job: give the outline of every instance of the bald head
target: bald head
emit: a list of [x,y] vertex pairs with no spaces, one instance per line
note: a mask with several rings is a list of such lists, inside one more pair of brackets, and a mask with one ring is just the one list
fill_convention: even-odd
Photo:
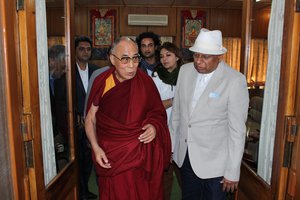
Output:
[[138,47],[135,41],[128,37],[122,36],[124,37],[121,37],[115,40],[113,44],[112,43],[111,52],[114,53],[115,53],[116,49],[116,47],[117,49],[119,45],[121,46],[125,44],[125,46],[127,42],[127,44],[131,44],[135,46],[136,46],[137,50],[138,48]]
[[117,78],[120,82],[131,79],[136,75],[137,68],[139,63],[139,60],[138,47],[134,40],[131,39],[127,37],[120,37],[113,43],[111,51],[110,60],[113,65],[116,69],[115,73]]

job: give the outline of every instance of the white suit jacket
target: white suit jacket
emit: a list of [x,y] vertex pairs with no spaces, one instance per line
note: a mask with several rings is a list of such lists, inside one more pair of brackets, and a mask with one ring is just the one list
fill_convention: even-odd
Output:
[[180,168],[182,165],[188,148],[189,157],[193,170],[197,176],[203,179],[223,176],[232,181],[239,181],[241,161],[244,149],[246,129],[245,122],[246,122],[249,102],[249,98],[246,80],[244,76],[224,63],[220,62],[193,110],[191,110],[191,104],[198,73],[194,67],[193,63],[188,63],[182,66],[179,75],[173,104],[170,128],[172,142],[173,158]]

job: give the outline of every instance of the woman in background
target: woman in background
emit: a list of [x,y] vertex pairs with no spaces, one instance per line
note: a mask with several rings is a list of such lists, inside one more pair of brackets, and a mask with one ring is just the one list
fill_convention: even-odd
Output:
[[[180,51],[178,47],[174,44],[169,42],[165,42],[159,49],[160,55],[160,63],[155,69],[152,75],[153,80],[155,83],[160,94],[161,99],[166,110],[168,119],[168,124],[170,119],[172,107],[173,99],[175,93],[175,89],[180,66],[183,65],[183,61],[180,55]],[[178,182],[181,188],[181,181],[180,177],[179,170],[175,163],[171,163],[168,169],[164,171],[164,200],[169,200],[172,188],[173,178],[173,171],[175,171]]]

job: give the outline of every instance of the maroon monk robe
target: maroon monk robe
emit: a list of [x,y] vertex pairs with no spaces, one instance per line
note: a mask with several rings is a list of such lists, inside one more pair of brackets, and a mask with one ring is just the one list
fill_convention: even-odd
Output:
[[[168,131],[166,113],[155,85],[150,77],[138,69],[136,75],[133,79],[127,80],[121,83],[115,79],[116,85],[102,96],[106,79],[112,74],[114,74],[115,68],[112,68],[96,78],[92,87],[88,101],[87,112],[92,104],[100,106],[96,115],[96,129],[98,144],[104,151],[112,167],[108,169],[100,167],[95,161],[95,156],[93,155],[94,162],[99,185],[99,198],[102,200],[116,200],[120,199],[141,200],[158,200],[163,199],[163,187],[162,183],[163,169],[169,165],[171,156],[171,146],[169,130]],[[156,130],[156,138],[146,145],[138,140],[139,135],[143,133],[142,127],[147,124],[152,124]]]

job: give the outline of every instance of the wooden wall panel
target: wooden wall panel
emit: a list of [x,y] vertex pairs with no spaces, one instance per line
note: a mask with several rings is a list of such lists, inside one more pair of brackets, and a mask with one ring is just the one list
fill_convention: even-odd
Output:
[[47,8],[46,12],[47,16],[47,32],[48,36],[63,36],[65,35],[64,26],[64,9],[62,8],[57,8],[49,7],[51,8]]
[[176,14],[176,8],[170,8],[166,7],[162,8],[156,8],[150,7],[152,8],[148,8],[148,14],[161,14],[168,15],[168,26],[159,26],[161,27],[155,26],[150,26],[148,27],[148,31],[152,31],[160,35],[161,36],[176,36],[177,32],[176,29],[176,21],[177,23]]
[[[117,23],[116,27],[118,32],[117,36],[125,35],[128,36],[135,36],[142,32],[147,31],[152,31],[160,35],[165,36],[174,36],[176,44],[180,44],[180,28],[180,14],[181,10],[186,9],[202,9],[207,12],[207,27],[210,29],[218,29],[222,31],[224,37],[241,37],[242,10],[236,9],[210,9],[210,10],[203,8],[186,8],[164,7],[115,7],[118,11]],[[164,27],[148,26],[128,26],[128,14],[164,14],[168,15],[168,26]],[[77,7],[75,11],[75,35],[89,35],[90,30],[89,29],[90,23],[89,14],[89,10],[94,8]],[[56,36],[61,35],[62,24],[58,24],[55,20],[57,20],[60,11],[56,8],[50,8],[51,14],[48,20],[50,20],[48,34],[50,36]]]
[[[224,37],[241,37],[242,25],[242,10],[238,9],[213,9],[194,7],[122,7],[124,6],[108,7],[102,7],[100,8],[106,8],[110,9],[113,8],[117,9],[117,22],[116,27],[117,33],[116,37],[121,36],[136,36],[141,33],[147,31],[152,31],[162,36],[172,36],[176,45],[180,48],[181,30],[181,18],[180,14],[182,10],[187,10],[189,9],[194,10],[196,9],[206,11],[207,15],[207,28],[212,29],[218,29],[222,31]],[[158,26],[128,26],[128,14],[164,14],[168,15],[168,26],[164,27]],[[89,9],[99,9],[100,7],[76,7],[75,12],[75,35],[86,35],[90,36],[90,24]],[[104,62],[96,62],[100,67],[107,64]],[[49,33],[55,34],[55,30],[50,30]],[[52,8],[53,12],[52,15],[56,14],[55,9]],[[49,27],[49,28],[53,28],[53,25]],[[57,29],[60,27],[54,27]]]
[[80,7],[75,9],[75,36],[84,35],[88,35],[88,27],[89,19],[88,14],[88,10],[89,9]]
[[[117,36],[122,35],[134,36],[142,32],[149,30],[157,33],[163,36],[174,36],[176,43],[179,41],[180,35],[180,11],[183,9],[202,9],[200,8],[183,8],[153,7],[116,7],[118,10],[117,30],[118,32]],[[241,37],[242,14],[242,10],[236,9],[211,9],[207,11],[207,27],[210,29],[220,29],[225,37]],[[127,18],[128,14],[167,14],[169,17],[169,25],[166,27],[158,27],[136,26],[128,26]],[[48,36],[59,36],[63,35],[63,25],[64,21],[61,17],[63,12],[62,9],[56,8],[48,8],[47,11]],[[89,14],[88,10],[93,8],[87,8],[77,7],[75,11],[75,35],[89,35]],[[256,37],[266,37],[267,35],[268,20],[270,8],[259,10],[255,16],[255,21],[259,21],[259,23],[254,23],[253,30],[253,35]]]
[[208,28],[213,30],[216,29],[221,30],[222,32],[223,37],[241,37],[242,23],[242,10],[236,9],[210,9],[210,14],[208,23]]
[[128,26],[128,14],[147,14],[147,10],[149,10],[145,7],[123,7],[121,8],[120,9],[120,14],[119,25],[120,35],[125,36],[135,36],[142,32],[147,31],[147,27],[145,26]]
[[270,15],[271,8],[269,7],[267,8],[256,10],[253,11],[253,15],[252,32],[252,38],[267,38],[268,32],[269,19]]
[[177,29],[176,27],[177,30],[176,35],[174,39],[174,44],[175,42],[176,46],[180,48],[180,40],[181,28],[180,19],[181,21],[180,13],[182,9],[181,8],[177,8],[176,11],[176,25]]

